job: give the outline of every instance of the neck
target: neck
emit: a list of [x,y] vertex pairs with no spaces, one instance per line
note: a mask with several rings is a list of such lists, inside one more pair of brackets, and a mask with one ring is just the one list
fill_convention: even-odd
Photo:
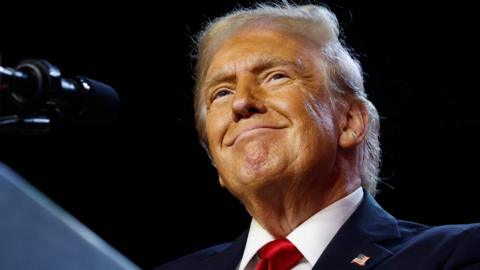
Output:
[[271,186],[250,193],[250,195],[242,200],[251,216],[264,228],[272,234],[276,238],[284,238],[302,223],[319,211],[323,209],[354,191],[361,185],[359,177],[352,179],[340,174],[328,185],[322,185],[317,181],[312,181],[310,185],[306,185],[302,180],[303,185],[295,186],[289,186],[285,189],[273,188]]

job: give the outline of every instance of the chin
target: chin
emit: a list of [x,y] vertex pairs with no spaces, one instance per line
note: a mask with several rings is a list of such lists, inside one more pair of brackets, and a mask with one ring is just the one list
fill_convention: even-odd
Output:
[[278,160],[265,160],[261,162],[257,162],[253,163],[249,161],[243,163],[237,170],[237,180],[240,184],[245,185],[250,185],[254,186],[258,185],[262,185],[269,182],[278,177],[285,168]]
[[234,179],[236,185],[245,186],[253,186],[262,185],[269,182],[278,177],[287,167],[289,163],[285,156],[284,150],[277,146],[281,144],[274,144],[270,141],[260,140],[255,140],[237,145],[230,154],[229,157],[236,157],[224,160],[229,160],[231,165],[227,167],[231,171],[224,175],[230,175],[230,179]]

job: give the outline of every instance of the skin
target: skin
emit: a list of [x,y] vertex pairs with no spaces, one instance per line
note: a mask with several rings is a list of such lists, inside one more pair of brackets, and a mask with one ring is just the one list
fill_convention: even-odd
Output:
[[256,27],[239,31],[221,45],[212,58],[201,90],[205,97],[207,109],[206,130],[211,155],[218,171],[220,184],[242,201],[250,215],[275,237],[285,237],[299,225],[315,213],[360,187],[358,146],[363,141],[368,120],[367,113],[362,103],[347,96],[341,106],[332,107],[327,86],[327,81],[318,46],[309,40],[274,29]]

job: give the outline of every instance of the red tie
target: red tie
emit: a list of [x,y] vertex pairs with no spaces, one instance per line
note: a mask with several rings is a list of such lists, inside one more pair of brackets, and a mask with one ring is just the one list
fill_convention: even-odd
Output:
[[261,248],[257,253],[261,259],[258,265],[257,264],[256,270],[289,270],[298,263],[303,256],[300,252],[289,240],[285,239],[278,239],[268,243]]

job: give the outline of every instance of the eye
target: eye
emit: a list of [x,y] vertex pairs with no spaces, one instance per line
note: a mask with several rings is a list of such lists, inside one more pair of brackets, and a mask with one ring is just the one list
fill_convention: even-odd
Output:
[[276,73],[271,76],[271,80],[277,80],[281,79],[286,78],[286,75],[281,73]]
[[212,101],[217,100],[215,99],[221,98],[225,96],[230,95],[232,92],[230,90],[226,89],[222,89],[216,92],[212,95]]
[[289,77],[286,73],[282,72],[274,72],[270,74],[269,74],[266,79],[265,82],[268,83],[276,83],[274,84],[282,83],[288,79]]

